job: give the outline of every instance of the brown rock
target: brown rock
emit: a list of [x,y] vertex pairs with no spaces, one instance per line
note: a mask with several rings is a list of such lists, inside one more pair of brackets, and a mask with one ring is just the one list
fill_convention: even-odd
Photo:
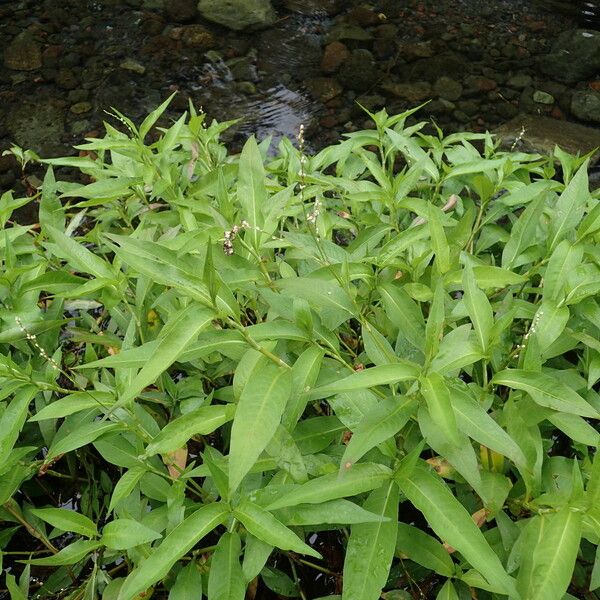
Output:
[[[590,127],[551,118],[532,115],[519,115],[493,132],[501,138],[503,148],[510,149],[516,144],[515,149],[519,151],[534,152],[552,155],[555,145],[559,145],[563,150],[572,154],[585,154],[600,147],[600,130]],[[600,152],[596,152],[592,158],[592,164],[600,158]]]
[[215,40],[211,32],[199,24],[192,24],[183,27],[181,38],[184,44],[189,47],[203,49],[209,49],[215,47]]
[[321,61],[321,69],[324,73],[329,74],[334,73],[350,55],[350,53],[346,45],[338,41],[334,41],[326,46]]
[[170,0],[166,3],[165,10],[170,19],[176,22],[180,22],[181,23],[190,21],[194,19],[197,13],[196,8],[197,0]]
[[418,102],[432,97],[432,87],[428,82],[422,81],[421,82],[407,83],[395,83],[384,84],[383,86],[385,90],[398,97],[413,102]]
[[8,69],[22,71],[31,71],[41,68],[42,64],[42,53],[39,45],[27,32],[23,32],[14,38],[4,50],[4,64]]
[[334,98],[342,93],[343,89],[342,87],[335,79],[323,77],[316,77],[306,81],[306,84],[309,90],[315,99],[319,100],[324,103],[325,103]]
[[349,13],[348,18],[349,22],[353,23],[362,27],[368,27],[378,25],[381,21],[378,13],[366,7],[360,6],[355,8]]

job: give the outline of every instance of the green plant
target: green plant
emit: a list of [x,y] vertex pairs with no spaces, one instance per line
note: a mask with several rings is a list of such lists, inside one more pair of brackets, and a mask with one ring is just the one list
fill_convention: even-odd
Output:
[[[6,192],[0,199],[1,312],[0,351],[0,513],[6,585],[12,599],[60,597],[115,600],[154,598],[234,600],[268,587],[285,596],[311,598],[308,573],[327,575],[345,600],[410,597],[539,599],[594,598],[600,579],[596,548],[600,534],[600,461],[593,456],[599,441],[600,319],[600,203],[587,187],[587,160],[557,152],[554,158],[500,151],[489,134],[428,135],[402,115],[373,114],[375,129],[357,132],[310,158],[285,139],[271,158],[268,141],[248,140],[240,156],[230,156],[218,137],[228,124],[209,124],[192,107],[153,142],[144,141],[168,105],[164,103],[138,127],[120,114],[126,134],[106,124],[106,135],[77,147],[88,156],[51,159],[39,195],[39,228],[10,222],[11,211],[27,202]],[[343,556],[344,568],[322,558],[311,534],[334,540]],[[89,183],[56,181],[52,167],[75,167]],[[564,182],[555,179],[555,158],[561,162]]]

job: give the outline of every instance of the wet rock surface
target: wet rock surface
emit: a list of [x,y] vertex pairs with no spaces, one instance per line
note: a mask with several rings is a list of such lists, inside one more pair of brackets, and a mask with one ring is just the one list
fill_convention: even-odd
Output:
[[414,118],[433,121],[445,131],[491,130],[521,114],[545,118],[575,135],[566,125],[570,120],[592,128],[600,122],[600,31],[581,28],[573,19],[523,0],[448,0],[442,4],[433,0],[371,0],[149,0],[63,0],[20,0],[0,5],[0,46],[3,50],[0,72],[0,152],[14,142],[45,154],[67,153],[90,132],[101,128],[111,106],[138,121],[172,92],[178,91],[166,120],[187,109],[188,99],[218,120],[241,119],[227,139],[236,148],[250,134],[294,137],[303,122],[309,147],[315,149],[339,139],[341,134],[371,125],[359,104],[373,111],[385,106],[390,114],[429,101]]

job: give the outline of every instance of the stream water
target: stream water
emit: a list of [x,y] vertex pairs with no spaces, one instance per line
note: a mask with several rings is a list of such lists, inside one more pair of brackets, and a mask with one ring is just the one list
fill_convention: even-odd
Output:
[[[591,30],[592,42],[582,45],[568,36],[579,27],[600,29],[598,1],[526,0],[372,0],[369,4],[355,0],[274,0],[276,23],[262,29],[237,32],[202,18],[192,0],[20,0],[0,3],[0,46],[4,52],[0,69],[0,151],[15,143],[46,155],[68,154],[72,145],[98,133],[111,106],[138,120],[174,90],[180,91],[172,105],[171,117],[186,109],[189,99],[219,120],[240,118],[230,140],[235,148],[249,134],[294,137],[301,123],[307,127],[307,140],[313,149],[335,141],[343,134],[365,126],[366,116],[357,103],[374,110],[385,106],[391,114],[431,99],[419,117],[433,120],[446,131],[492,129],[521,113],[545,115],[557,120],[576,121],[594,127],[600,125],[600,32]],[[18,171],[11,157],[0,158],[0,190],[20,184]],[[563,48],[552,47],[563,35]]]

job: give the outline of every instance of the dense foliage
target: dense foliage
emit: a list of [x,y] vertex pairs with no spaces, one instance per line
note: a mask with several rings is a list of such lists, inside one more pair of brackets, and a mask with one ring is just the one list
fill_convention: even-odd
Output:
[[[218,138],[229,124],[208,124],[193,109],[150,140],[165,103],[138,127],[120,114],[121,131],[107,124],[105,137],[79,145],[80,157],[51,159],[39,194],[32,198],[1,197],[0,466],[0,543],[10,598],[128,599],[145,598],[240,600],[276,592],[282,596],[314,598],[310,582],[320,577],[345,600],[417,598],[557,600],[576,597],[595,598],[600,576],[596,547],[600,538],[600,460],[593,458],[598,442],[600,359],[600,194],[588,192],[587,161],[556,150],[554,157],[500,151],[490,134],[429,135],[403,115],[374,114],[375,128],[358,132],[310,157],[285,139],[274,156],[268,156],[269,141],[249,140],[240,155],[231,156]],[[39,227],[11,222],[12,211],[28,202],[39,202]],[[56,181],[52,166],[76,168],[88,183]],[[13,148],[24,163],[38,157]]]

